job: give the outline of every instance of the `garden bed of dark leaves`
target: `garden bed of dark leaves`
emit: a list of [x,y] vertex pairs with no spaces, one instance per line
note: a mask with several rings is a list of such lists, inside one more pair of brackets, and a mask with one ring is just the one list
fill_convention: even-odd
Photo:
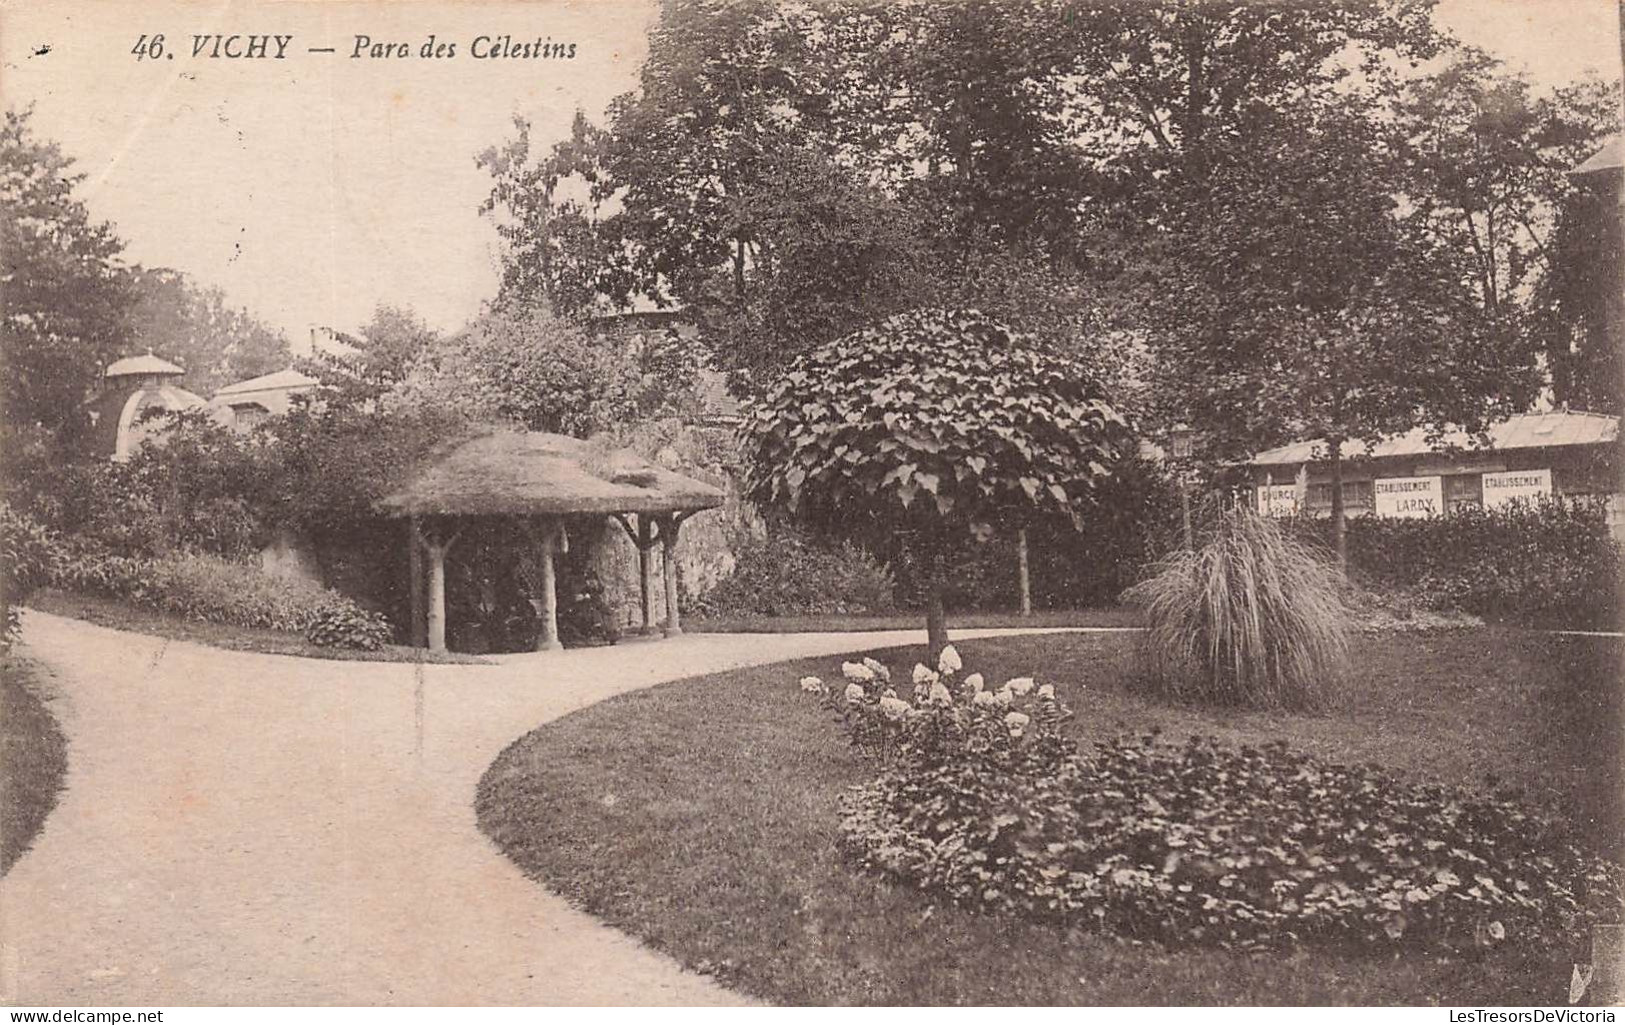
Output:
[[1569,951],[1584,961],[1592,925],[1623,920],[1620,866],[1581,845],[1562,823],[1533,812],[1512,792],[1487,793],[1399,779],[1375,765],[1333,765],[1290,750],[1285,742],[1229,748],[1201,736],[1173,745],[1153,735],[1119,738],[1084,754],[1073,749],[1059,727],[1071,715],[1050,690],[1021,679],[991,691],[977,675],[953,685],[957,655],[937,670],[916,667],[914,701],[900,699],[879,663],[848,664],[844,691],[804,679],[803,690],[818,690],[859,746],[874,756],[879,772],[843,797],[840,846],[855,866],[884,874],[944,901],[1166,944],[1262,950],[1307,945],[1448,953],[1508,944]]

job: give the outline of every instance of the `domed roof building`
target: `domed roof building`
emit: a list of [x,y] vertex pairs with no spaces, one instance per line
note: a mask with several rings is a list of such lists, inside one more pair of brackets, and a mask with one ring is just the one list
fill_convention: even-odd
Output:
[[153,424],[141,422],[150,410],[172,411],[203,407],[205,400],[175,383],[185,373],[182,368],[149,352],[145,354],[123,358],[109,365],[104,372],[102,392],[92,401],[93,435],[98,449],[117,461],[127,460],[154,432]]

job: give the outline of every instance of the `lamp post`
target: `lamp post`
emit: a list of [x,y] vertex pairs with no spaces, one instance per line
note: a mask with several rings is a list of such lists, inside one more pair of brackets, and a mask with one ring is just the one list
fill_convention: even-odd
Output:
[[1188,425],[1181,423],[1174,426],[1169,433],[1169,453],[1176,466],[1181,502],[1184,544],[1187,550],[1194,550],[1193,534],[1188,485],[1188,467],[1194,452],[1194,431]]

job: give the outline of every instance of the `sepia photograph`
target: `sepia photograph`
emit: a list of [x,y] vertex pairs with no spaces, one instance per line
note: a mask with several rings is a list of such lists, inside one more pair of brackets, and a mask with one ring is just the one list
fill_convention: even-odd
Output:
[[1284,1008],[1388,1008],[1422,1022],[1610,1023],[1625,994],[1625,0],[0,0],[0,1001],[10,1022],[193,1025],[297,1006],[365,1022],[538,1008],[1112,1008],[1109,1020],[1196,1013],[1286,1021]]

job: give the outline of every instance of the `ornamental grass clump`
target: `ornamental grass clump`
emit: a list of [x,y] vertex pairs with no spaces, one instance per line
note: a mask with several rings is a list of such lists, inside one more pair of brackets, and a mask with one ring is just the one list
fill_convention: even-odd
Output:
[[838,847],[854,866],[897,880],[938,901],[1167,945],[1259,950],[1315,945],[1385,952],[1459,953],[1508,945],[1527,950],[1569,949],[1582,961],[1591,926],[1622,920],[1621,867],[1589,850],[1560,824],[1523,808],[1513,795],[1402,781],[1375,767],[1328,763],[1289,750],[1284,741],[1232,749],[1200,736],[1175,746],[1150,735],[1112,740],[1079,754],[1063,728],[1072,715],[1051,686],[1023,676],[991,689],[977,673],[958,679],[959,657],[950,646],[936,669],[916,665],[905,700],[885,666],[872,660],[845,663],[837,685],[804,676],[799,685],[830,709],[877,774],[842,795]]
[[1142,642],[1144,687],[1166,699],[1259,708],[1311,708],[1324,704],[1341,676],[1347,654],[1351,616],[1341,596],[1340,573],[1313,549],[1286,534],[1272,521],[1244,509],[1220,514],[1205,541],[1194,550],[1178,550],[1158,563],[1155,575],[1132,588],[1124,598],[1144,607],[1148,626]]

